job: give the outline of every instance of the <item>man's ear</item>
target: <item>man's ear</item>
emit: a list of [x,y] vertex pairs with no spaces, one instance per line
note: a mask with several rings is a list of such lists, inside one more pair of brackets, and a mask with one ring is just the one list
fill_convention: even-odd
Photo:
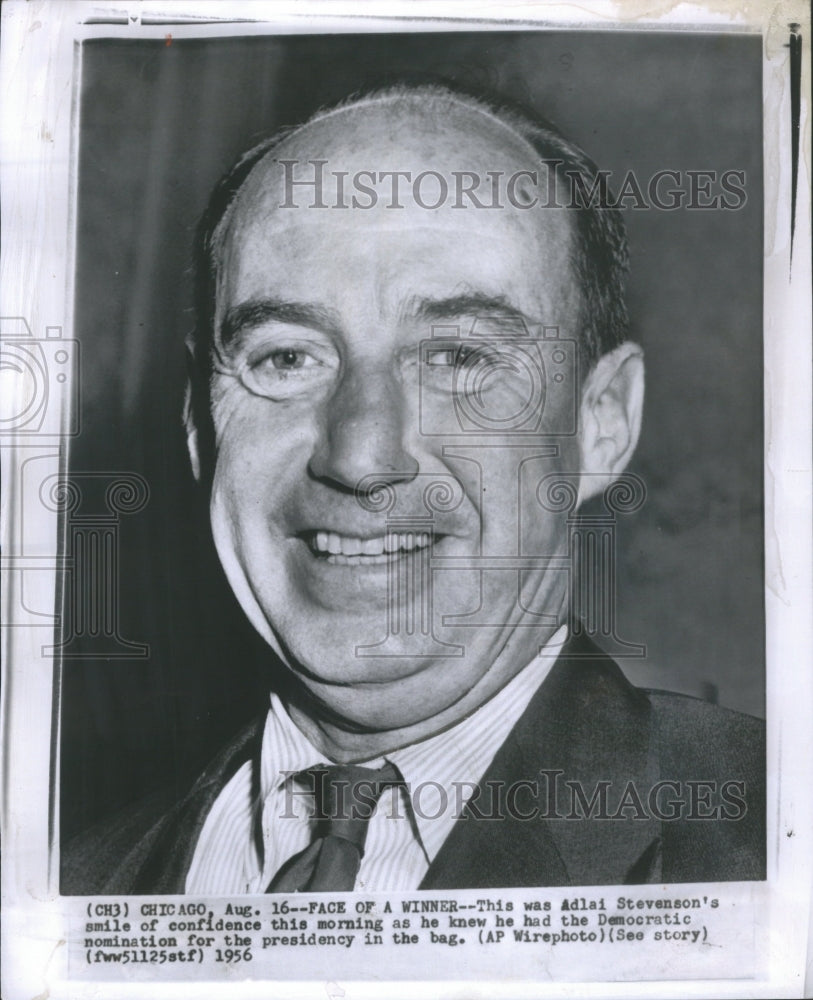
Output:
[[186,432],[187,447],[193,474],[196,481],[200,483],[201,471],[198,431],[194,409],[194,384],[196,363],[194,345],[190,334],[185,340],[187,363],[187,378],[184,395],[183,420]]
[[581,473],[579,495],[579,504],[603,491],[626,467],[637,444],[641,424],[644,394],[644,365],[643,352],[639,346],[630,342],[626,342],[615,349],[601,356],[585,381],[581,399],[580,426]]

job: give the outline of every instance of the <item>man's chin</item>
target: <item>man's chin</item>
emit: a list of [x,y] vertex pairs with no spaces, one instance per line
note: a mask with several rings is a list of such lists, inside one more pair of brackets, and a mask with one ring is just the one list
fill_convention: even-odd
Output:
[[[279,635],[279,641],[290,669],[308,683],[327,688],[355,688],[372,691],[386,686],[402,684],[431,670],[441,668],[446,672],[461,662],[455,654],[459,647],[453,646],[435,651],[422,650],[418,636],[388,636],[377,617],[360,619],[354,616],[318,615],[309,616],[308,635]],[[329,619],[323,623],[318,618]]]
[[[353,681],[352,685],[328,683],[308,677],[304,680],[305,700],[300,702],[306,723],[315,719],[348,733],[369,734],[390,734],[389,745],[393,735],[404,730],[405,739],[412,739],[410,731],[423,726],[452,705],[461,693],[435,692],[435,685],[424,677],[425,666],[423,671],[386,679],[380,676],[368,681]],[[432,697],[427,697],[430,689],[434,691]]]

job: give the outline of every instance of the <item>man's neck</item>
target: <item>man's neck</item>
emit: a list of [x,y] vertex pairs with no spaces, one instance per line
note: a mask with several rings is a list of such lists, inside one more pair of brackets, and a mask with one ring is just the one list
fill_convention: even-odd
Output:
[[[307,738],[328,760],[340,763],[371,760],[427,739],[458,724],[482,707],[526,668],[533,657],[514,660],[513,669],[504,662],[499,663],[459,700],[442,711],[410,725],[380,730],[353,728],[322,711],[312,700],[305,701],[295,698],[285,703],[293,722]],[[550,657],[552,662],[558,655],[567,635],[567,627],[561,626],[537,655]]]

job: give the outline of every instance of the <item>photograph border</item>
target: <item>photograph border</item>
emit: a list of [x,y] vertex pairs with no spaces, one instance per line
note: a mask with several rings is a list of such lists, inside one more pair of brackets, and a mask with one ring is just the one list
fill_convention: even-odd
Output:
[[[566,995],[578,987],[583,996],[802,996],[811,912],[813,813],[809,785],[813,745],[806,710],[813,701],[811,618],[811,502],[810,197],[810,17],[803,3],[786,5],[794,19],[767,14],[755,22],[733,4],[711,9],[676,7],[660,18],[643,19],[600,3],[524,9],[520,19],[499,5],[488,5],[473,23],[452,3],[434,3],[388,7],[392,15],[370,15],[370,4],[218,4],[219,23],[179,23],[200,13],[201,4],[185,2],[153,9],[114,2],[107,4],[56,2],[36,5],[14,2],[4,5],[1,78],[8,98],[4,112],[2,172],[3,218],[2,316],[23,319],[33,338],[72,343],[80,73],[79,42],[91,37],[164,37],[208,37],[215,34],[524,29],[529,28],[658,31],[702,30],[760,33],[764,42],[765,281],[764,316],[765,416],[765,532],[768,761],[768,882],[745,885],[740,901],[757,948],[764,949],[764,976],[751,980],[665,980],[660,983],[487,983],[492,996]],[[21,437],[2,443],[3,479],[3,678],[1,712],[3,757],[3,996],[91,996],[100,982],[80,983],[67,977],[70,898],[58,894],[58,780],[60,670],[54,653],[43,654],[48,626],[33,621],[19,609],[60,606],[65,499],[57,494],[26,537],[26,553],[19,555],[26,469],[35,461],[38,478],[65,475],[76,424],[79,384],[69,378],[49,384],[61,422],[31,442]],[[289,981],[241,983],[240,996],[379,996],[382,983],[342,980],[341,986]],[[232,996],[234,981],[161,984],[161,996]],[[460,995],[460,983],[399,982],[399,996]],[[158,995],[158,983],[115,983],[118,995]],[[802,39],[796,97],[793,84],[794,37]],[[800,137],[794,164],[795,115]]]

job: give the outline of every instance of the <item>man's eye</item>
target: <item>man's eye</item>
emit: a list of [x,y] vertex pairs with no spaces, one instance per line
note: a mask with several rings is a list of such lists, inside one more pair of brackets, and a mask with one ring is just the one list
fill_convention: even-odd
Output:
[[283,349],[272,352],[266,359],[278,370],[292,370],[304,367],[308,360],[308,356],[304,352],[291,349]]
[[289,373],[312,369],[319,366],[320,362],[308,351],[300,348],[284,347],[265,352],[255,360],[249,361],[248,368],[256,375],[260,376],[264,374],[273,378],[280,378]]
[[490,352],[482,347],[475,347],[471,345],[457,345],[452,347],[438,348],[427,351],[427,365],[434,367],[450,367],[461,368],[468,367],[475,363],[481,364],[488,361]]
[[449,350],[434,349],[426,353],[426,364],[432,367],[443,367],[448,366],[454,363],[454,350]]
[[321,347],[308,345],[307,347],[290,346],[267,348],[247,358],[241,373],[242,383],[253,393],[273,399],[282,399],[312,391],[331,378],[336,368],[336,358]]

